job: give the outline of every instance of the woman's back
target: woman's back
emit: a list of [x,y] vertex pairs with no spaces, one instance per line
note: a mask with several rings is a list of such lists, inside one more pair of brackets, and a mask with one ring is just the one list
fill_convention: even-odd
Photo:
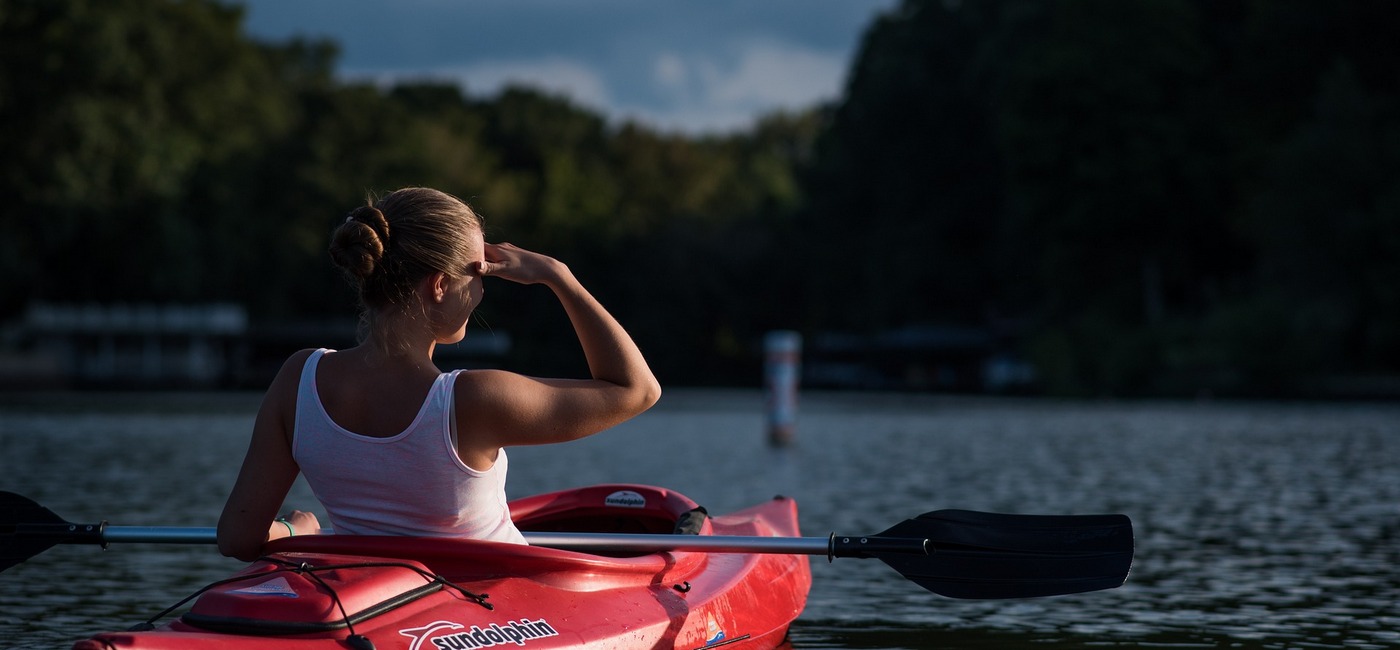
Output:
[[452,433],[454,373],[438,374],[407,425],[389,435],[364,435],[337,422],[323,405],[318,389],[326,373],[317,371],[321,361],[334,358],[337,354],[318,349],[307,358],[298,387],[292,454],[316,496],[323,504],[337,533],[466,537],[518,543],[525,542],[510,520],[504,492],[508,462],[503,449],[492,466],[482,472],[467,466],[458,458]]
[[421,406],[441,373],[437,368],[429,365],[409,366],[380,362],[370,359],[359,348],[323,355],[317,366],[316,381],[319,398],[329,416],[339,425],[358,434],[373,437],[388,437],[399,434],[417,417]]

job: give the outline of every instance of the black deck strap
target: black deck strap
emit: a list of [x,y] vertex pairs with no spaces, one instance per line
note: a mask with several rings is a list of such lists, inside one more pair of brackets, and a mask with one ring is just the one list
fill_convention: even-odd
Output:
[[672,534],[698,535],[701,531],[704,523],[708,516],[707,510],[704,507],[699,506],[681,515],[677,520]]
[[137,632],[154,630],[157,622],[195,598],[212,589],[223,585],[249,579],[250,576],[240,574],[207,584],[154,616],[141,623],[131,626],[127,631]]
[[318,575],[313,566],[303,562],[298,568],[296,572],[304,574],[321,586],[329,595],[340,612],[348,634],[346,644],[357,650],[375,650],[375,646],[370,639],[355,632],[352,621],[336,591],[333,587]]

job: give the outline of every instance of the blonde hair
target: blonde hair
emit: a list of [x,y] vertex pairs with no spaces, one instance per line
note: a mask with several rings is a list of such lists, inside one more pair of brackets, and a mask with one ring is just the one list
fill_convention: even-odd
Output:
[[466,203],[449,194],[430,188],[410,187],[394,191],[377,200],[368,198],[366,205],[355,208],[333,232],[329,248],[331,259],[356,289],[360,300],[362,329],[372,327],[377,314],[392,310],[404,313],[416,305],[414,290],[417,283],[432,273],[442,272],[454,277],[464,276],[468,265],[480,255],[474,235],[482,230],[482,220]]

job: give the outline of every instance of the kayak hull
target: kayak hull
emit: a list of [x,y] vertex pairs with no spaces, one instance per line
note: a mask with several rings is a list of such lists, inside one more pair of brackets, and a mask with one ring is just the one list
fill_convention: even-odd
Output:
[[[130,648],[259,648],[278,649],[370,647],[354,637],[362,637],[378,650],[448,650],[499,647],[530,648],[775,648],[784,642],[789,625],[803,610],[811,581],[807,556],[686,551],[599,554],[474,540],[326,535],[287,538],[268,544],[266,556],[229,580],[206,590],[184,615],[155,630],[101,634],[74,645],[75,650]],[[649,533],[669,532],[697,506],[687,498],[669,490],[641,485],[604,485],[529,497],[511,503],[512,516],[523,531]],[[796,502],[780,497],[736,512],[691,522],[695,534],[770,537],[798,536]]]

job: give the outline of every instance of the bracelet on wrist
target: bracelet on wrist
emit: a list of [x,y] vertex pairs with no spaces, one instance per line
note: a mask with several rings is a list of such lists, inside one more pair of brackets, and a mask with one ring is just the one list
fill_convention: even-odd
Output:
[[275,521],[282,524],[287,527],[288,533],[288,537],[295,536],[295,531],[293,526],[290,522],[283,518],[276,518]]

